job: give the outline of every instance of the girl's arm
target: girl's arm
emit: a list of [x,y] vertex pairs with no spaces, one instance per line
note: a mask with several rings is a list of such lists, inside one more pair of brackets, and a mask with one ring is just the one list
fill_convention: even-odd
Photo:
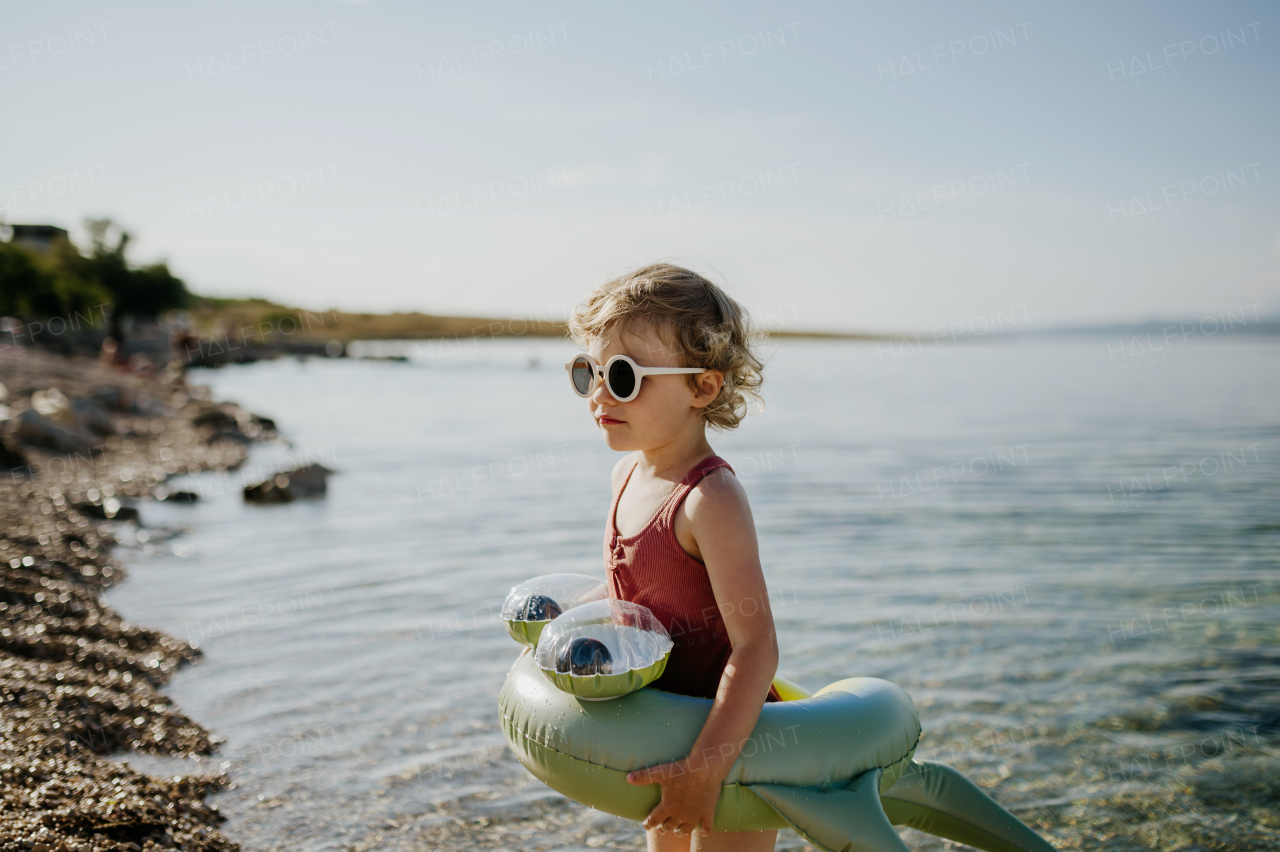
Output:
[[631,772],[627,780],[635,785],[660,784],[663,799],[643,823],[644,827],[690,832],[700,826],[703,834],[711,830],[722,782],[754,728],[776,672],[778,657],[775,630],[759,556],[754,525],[746,495],[737,479],[726,470],[717,470],[703,479],[681,506],[687,525],[677,520],[677,535],[688,530],[695,546],[692,554],[704,562],[733,649],[719,685],[710,714],[689,755],[683,760]]

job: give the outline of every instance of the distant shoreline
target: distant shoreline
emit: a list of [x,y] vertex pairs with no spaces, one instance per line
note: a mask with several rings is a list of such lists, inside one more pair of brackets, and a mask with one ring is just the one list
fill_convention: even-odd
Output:
[[[321,346],[333,340],[344,345],[356,340],[376,341],[514,337],[565,338],[569,334],[564,320],[541,317],[508,318],[434,315],[417,312],[351,313],[332,308],[316,311],[282,305],[262,299],[202,299],[191,313],[197,338],[232,341],[239,345],[290,344]],[[807,329],[763,329],[763,334],[776,339],[866,341],[922,346],[996,339],[1073,336],[1126,338],[1139,335],[1207,338],[1222,335],[1280,335],[1280,318],[1256,314],[1242,319],[1209,317],[1196,321],[1155,320],[1085,326],[1033,327],[1017,322],[971,328],[960,322],[935,329],[891,332],[853,331],[827,331]],[[1205,326],[1212,319],[1214,328]]]
[[[203,299],[192,312],[197,336],[207,339],[225,338],[243,343],[281,342],[286,340],[322,343],[332,340],[345,344],[355,340],[419,340],[449,338],[527,337],[563,338],[568,336],[567,324],[560,319],[519,317],[511,318],[431,315],[417,312],[396,312],[383,314],[343,312],[333,308],[316,311],[286,306],[260,299]],[[777,329],[766,329],[765,334],[776,338],[862,340],[900,340],[904,334]]]

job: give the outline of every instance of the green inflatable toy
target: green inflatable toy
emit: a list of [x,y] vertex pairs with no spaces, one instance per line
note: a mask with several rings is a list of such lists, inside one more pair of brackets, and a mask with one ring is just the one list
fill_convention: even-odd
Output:
[[[903,825],[991,852],[1053,852],[1053,847],[955,770],[941,763],[912,760],[922,731],[911,698],[898,686],[877,678],[852,678],[836,682],[811,695],[781,679],[784,701],[765,704],[757,724],[723,784],[713,828],[724,831],[794,828],[808,841],[826,852],[908,852],[893,826]],[[557,791],[585,805],[631,820],[643,820],[661,799],[658,785],[634,786],[625,781],[629,771],[686,758],[706,719],[713,701],[669,693],[648,687],[608,700],[584,700],[560,688],[535,662],[533,650],[527,648],[509,671],[499,698],[504,735],[517,758],[533,775]],[[582,653],[587,666],[593,658],[590,649]]]

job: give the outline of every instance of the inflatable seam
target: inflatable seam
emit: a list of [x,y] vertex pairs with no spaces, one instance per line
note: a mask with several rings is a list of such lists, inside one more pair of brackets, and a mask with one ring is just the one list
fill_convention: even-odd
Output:
[[[886,775],[893,769],[901,764],[910,763],[913,759],[922,736],[922,731],[917,737],[914,743],[907,753],[902,758],[883,767],[878,767],[882,773],[882,778]],[[892,783],[888,787],[878,791],[882,794],[888,789],[892,787]],[[894,784],[899,779],[894,778]]]
[[[904,763],[908,763],[913,760],[915,752],[922,738],[923,732],[922,730],[918,733],[914,743],[905,756],[883,767],[875,767],[881,769],[882,775],[887,775],[892,768]],[[880,791],[881,795],[888,789],[892,787],[891,783],[888,788]],[[894,783],[899,779],[895,778]]]

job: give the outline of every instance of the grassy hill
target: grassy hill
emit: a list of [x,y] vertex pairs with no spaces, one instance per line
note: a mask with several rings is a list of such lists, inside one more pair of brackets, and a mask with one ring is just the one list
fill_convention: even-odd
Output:
[[287,339],[300,341],[421,339],[447,337],[490,337],[511,336],[562,337],[567,333],[565,323],[538,319],[440,316],[415,312],[382,314],[350,313],[333,309],[317,311],[294,308],[262,299],[221,299],[200,297],[192,313],[198,335],[219,336],[226,334],[234,338]]

